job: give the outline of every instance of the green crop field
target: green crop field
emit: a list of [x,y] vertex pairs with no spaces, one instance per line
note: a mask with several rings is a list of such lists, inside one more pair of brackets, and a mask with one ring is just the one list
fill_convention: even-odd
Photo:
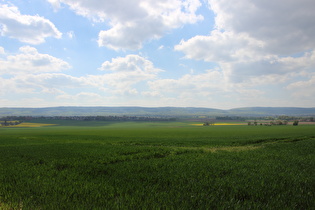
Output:
[[117,123],[51,120],[37,122],[57,125],[45,127],[0,127],[0,209],[314,209],[315,203],[315,125],[259,126],[231,125],[219,126],[196,126],[189,122],[121,122]]

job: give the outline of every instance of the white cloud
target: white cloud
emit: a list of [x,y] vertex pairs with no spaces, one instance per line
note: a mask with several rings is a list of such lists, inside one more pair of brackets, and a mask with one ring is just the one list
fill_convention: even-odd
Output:
[[55,11],[58,11],[61,7],[59,0],[47,0],[53,7]]
[[[200,74],[186,74],[176,79],[158,79],[148,82],[149,86],[149,90],[142,92],[142,95],[149,98],[150,104],[154,104],[156,106],[166,106],[199,107],[206,107],[229,108],[233,107],[235,104],[226,103],[226,99],[230,100],[235,98],[235,94],[238,93],[236,90],[225,81],[224,76],[220,70],[216,69],[212,69]],[[231,94],[234,95],[232,98]]]
[[11,6],[7,5],[0,5],[0,32],[1,36],[7,36],[11,38],[17,39],[22,42],[30,44],[39,44],[45,42],[45,39],[49,37],[61,38],[62,34],[55,26],[50,20],[44,18],[37,15],[36,16],[26,15],[22,15],[17,7],[12,5]]
[[4,48],[0,46],[0,54],[5,54],[5,52]]
[[313,0],[277,0],[273,1],[257,0],[253,1],[249,0],[244,0],[236,2],[232,0],[208,0],[210,6],[216,15],[215,22],[217,28],[221,30],[232,31],[236,33],[245,33],[255,39],[262,40],[266,44],[265,48],[267,52],[284,55],[288,55],[307,50],[314,49],[315,45],[315,41],[313,37],[315,36],[315,26],[314,22],[315,16],[315,5]]
[[105,61],[102,65],[102,66],[99,70],[111,71],[122,72],[133,72],[137,71],[140,72],[157,73],[163,71],[160,69],[155,68],[152,62],[138,55],[128,55],[124,57],[113,58],[111,62],[109,61]]
[[71,39],[75,37],[75,35],[73,31],[69,31],[68,33],[67,31],[67,36]]
[[[126,55],[128,56],[115,58],[110,61],[105,61],[99,69],[104,74],[98,75],[87,75],[83,77],[77,77],[59,73],[42,73],[45,71],[32,71],[32,73],[26,74],[13,74],[8,78],[0,78],[1,85],[9,86],[10,90],[1,92],[1,94],[22,94],[26,96],[50,96],[64,105],[67,104],[69,105],[74,104],[89,105],[104,103],[104,100],[111,99],[116,100],[116,103],[123,104],[121,97],[133,100],[136,105],[135,97],[141,97],[143,90],[148,89],[148,85],[147,82],[157,79],[157,74],[163,71],[155,67],[152,62],[145,58],[138,55]],[[28,55],[28,59],[24,60],[34,60],[29,58],[38,55],[37,49],[27,46],[20,49],[21,53]],[[96,92],[100,92],[105,95],[100,95]],[[18,55],[14,56],[19,58],[22,56]],[[21,61],[22,59],[14,59]]]
[[184,75],[178,79],[159,79],[152,81],[148,82],[151,91],[154,95],[158,95],[170,97],[175,97],[184,98],[189,96],[189,98],[207,97],[209,96],[218,94],[228,90],[228,88],[224,79],[222,73],[217,70],[209,70],[204,73],[195,75],[189,74]]
[[165,48],[164,45],[162,45],[158,47],[158,50],[161,50]]
[[42,54],[38,53],[37,49],[29,46],[24,46],[19,49],[20,54],[12,55],[7,56],[5,60],[0,60],[0,74],[13,74],[28,73],[30,74],[46,72],[58,72],[72,67],[66,62],[60,59],[47,54]]
[[[60,71],[62,66],[70,67],[62,61],[51,56],[39,54],[36,49],[28,46],[20,48],[19,50],[25,54],[20,54],[7,59],[7,61],[0,61],[0,70],[4,73],[11,75],[10,77],[6,79],[0,77],[1,84],[10,88],[10,93],[26,93],[30,94],[45,93],[49,94],[69,96],[68,90],[91,89],[94,91],[101,90],[104,94],[121,95],[138,95],[143,86],[147,86],[147,81],[151,81],[156,79],[159,72],[163,70],[155,68],[152,62],[138,55],[128,55],[125,57],[121,57],[115,58],[110,61],[105,61],[99,70],[103,71],[105,74],[97,75],[87,75],[83,77],[77,77],[60,73],[51,73],[49,72]],[[40,63],[41,57],[47,57],[50,61],[45,66],[38,69],[38,67],[32,63]],[[6,68],[2,69],[1,68],[7,66]],[[27,71],[27,74],[22,73]]]
[[[260,84],[259,80],[268,83],[272,83],[276,80],[270,78],[277,78],[277,82],[283,81],[296,78],[297,80],[300,75],[297,75],[297,73],[306,74],[306,75],[315,70],[315,61],[314,52],[310,53],[306,53],[300,57],[285,57],[271,56],[261,57],[261,60],[243,62],[245,61],[227,62],[223,62],[219,63],[227,78],[232,82],[240,82],[247,83],[248,81],[255,80]],[[263,80],[263,78],[269,78],[268,80]]]
[[291,91],[293,96],[298,99],[300,100],[303,99],[308,99],[310,102],[311,105],[313,101],[315,94],[315,75],[314,73],[311,77],[306,80],[305,80],[294,82],[288,85],[286,88]]
[[[242,83],[232,83],[226,80],[224,73],[218,69],[213,70],[209,70],[201,74],[187,74],[177,79],[157,79],[149,82],[149,90],[141,93],[153,104],[165,106],[184,106],[222,108],[228,108],[252,106],[300,106],[302,107],[313,106],[313,99],[315,94],[314,81],[314,77],[306,79],[302,82],[290,84],[287,88],[286,84],[290,83],[297,75],[293,72],[284,77],[281,75],[266,75],[259,77],[253,77]],[[300,77],[310,77],[302,73],[298,73]],[[292,100],[293,95],[298,101]]]
[[315,87],[315,75],[314,75],[308,80],[304,81],[300,81],[292,83],[286,87],[290,90],[299,89],[307,87],[308,88],[315,90],[315,89],[311,87]]
[[104,98],[98,94],[91,92],[81,92],[79,93],[74,95],[66,94],[62,94],[56,97],[58,99],[69,101],[77,103],[81,101],[90,102],[89,105],[95,104],[95,102],[101,102],[101,98],[102,99]]
[[19,76],[15,77],[22,83],[27,84],[32,84],[39,87],[44,88],[42,89],[47,88],[51,89],[56,88],[79,88],[83,86],[83,87],[88,85],[88,83],[84,77],[74,77],[69,75],[58,73],[44,73],[46,74],[32,75],[25,77],[24,75],[23,77]]
[[136,94],[139,92],[135,86],[142,82],[146,83],[147,81],[152,80],[156,78],[158,73],[164,71],[154,67],[152,62],[138,55],[126,55],[128,56],[115,58],[110,61],[105,61],[99,70],[107,72],[102,75],[90,75],[89,78],[92,84],[98,84],[99,87],[103,87],[103,90],[110,91],[119,94]]
[[190,59],[203,60],[211,62],[218,62],[245,61],[250,61],[259,59],[263,56],[262,54],[263,42],[258,40],[253,39],[246,34],[236,34],[232,32],[221,32],[217,30],[212,31],[210,36],[196,36],[186,41],[182,40],[179,44],[175,46],[175,50],[184,52],[186,56],[185,57]]
[[197,10],[202,4],[197,0],[162,0],[158,1],[152,0],[133,0],[135,1],[119,0],[114,1],[108,0],[99,1],[95,0],[88,1],[82,0],[59,0],[58,2],[55,0],[50,0],[48,1],[54,5],[58,5],[62,3],[67,5],[78,14],[96,21],[102,22],[109,21],[110,29],[100,31],[98,41],[99,46],[104,46],[115,50],[126,49],[136,50],[142,47],[143,42],[159,38],[164,34],[173,29],[180,27],[185,24],[193,23],[204,18],[200,15],[195,14]]
[[48,107],[49,106],[53,106],[55,105],[53,101],[49,101],[49,102],[45,99],[40,98],[27,95],[28,96],[21,97],[17,99],[9,100],[0,100],[0,102],[3,106],[8,107],[43,107],[43,105]]
[[33,94],[42,93],[58,95],[59,94],[63,94],[65,89],[73,89],[92,86],[87,79],[83,77],[74,77],[69,75],[57,73],[45,73],[41,74],[16,75],[9,79],[5,79],[0,77],[1,84],[7,87],[11,87],[8,89],[3,87],[3,93],[16,93],[20,94],[22,93]]
[[[229,0],[208,0],[210,7],[216,15],[215,20],[216,28],[211,32],[209,36],[196,36],[186,41],[182,40],[174,49],[183,52],[186,58],[218,63],[226,80],[232,83],[250,83],[253,81],[259,81],[259,77],[268,78],[284,78],[277,81],[288,82],[295,78],[295,72],[313,72],[315,67],[314,53],[315,45],[315,25],[313,20],[315,19],[315,4],[309,0],[303,0],[298,2],[293,0],[286,1],[282,0],[270,1],[259,0],[257,1],[244,0],[236,2]],[[275,80],[263,80],[267,83],[271,83]]]

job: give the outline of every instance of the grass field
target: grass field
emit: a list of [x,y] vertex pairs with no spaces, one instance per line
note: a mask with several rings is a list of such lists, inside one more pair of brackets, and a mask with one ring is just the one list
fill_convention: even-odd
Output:
[[35,123],[58,124],[57,126],[20,128],[0,128],[0,209],[172,209],[314,209],[315,203],[315,125],[283,126],[252,126],[236,125],[214,126],[194,126],[192,122],[124,122],[116,123],[69,121],[39,121]]

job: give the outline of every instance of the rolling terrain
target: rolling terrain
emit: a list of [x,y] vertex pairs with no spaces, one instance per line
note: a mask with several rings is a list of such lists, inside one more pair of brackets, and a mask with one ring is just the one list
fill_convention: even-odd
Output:
[[277,116],[281,115],[294,116],[315,116],[315,108],[308,108],[286,107],[257,107],[239,108],[227,110],[207,108],[189,107],[158,107],[154,108],[146,107],[49,107],[45,108],[0,108],[0,117],[3,116],[86,116],[109,115],[115,115],[120,116],[124,115],[133,116],[188,116],[188,117],[195,116],[247,116],[251,116],[255,117],[264,116]]

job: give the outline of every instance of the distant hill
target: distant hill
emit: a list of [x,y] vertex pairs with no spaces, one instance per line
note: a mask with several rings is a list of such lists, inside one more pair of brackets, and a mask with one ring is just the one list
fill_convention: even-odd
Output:
[[182,116],[184,117],[201,116],[273,116],[285,115],[290,116],[315,116],[315,108],[280,107],[256,107],[238,108],[227,110],[216,109],[208,108],[186,107],[158,107],[154,108],[144,107],[50,107],[46,108],[0,108],[0,117],[7,116],[98,116],[106,116],[111,115],[120,116],[124,115],[133,116],[173,116],[177,117]]
[[249,107],[245,108],[240,108],[230,109],[229,112],[231,115],[246,116],[277,116],[281,115],[294,116],[314,116],[315,114],[315,108],[307,108],[289,107]]

